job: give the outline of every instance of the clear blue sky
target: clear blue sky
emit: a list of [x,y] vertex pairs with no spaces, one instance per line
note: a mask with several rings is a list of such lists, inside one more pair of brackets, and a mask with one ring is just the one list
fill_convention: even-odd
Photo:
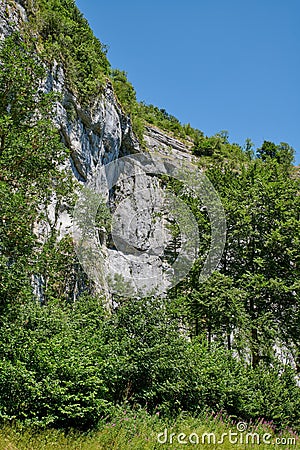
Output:
[[136,90],[138,99],[165,109],[184,123],[189,123],[209,136],[223,130],[229,131],[229,140],[243,145],[247,137],[251,138],[257,148],[266,140],[289,143],[297,152],[296,162],[300,164],[300,0],[153,0],[149,2],[130,0],[76,0],[77,5],[89,22],[96,36],[109,47],[108,57],[113,67],[125,70]]

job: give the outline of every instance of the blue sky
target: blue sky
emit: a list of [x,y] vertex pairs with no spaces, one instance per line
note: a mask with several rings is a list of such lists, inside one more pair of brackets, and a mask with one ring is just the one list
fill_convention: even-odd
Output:
[[125,70],[136,90],[138,99],[165,109],[184,123],[189,123],[209,136],[226,129],[229,133],[229,140],[243,145],[246,138],[250,138],[258,148],[264,140],[289,143],[297,152],[296,163],[300,162],[300,0],[154,0],[147,2],[130,0],[126,1],[76,0],[77,5],[89,22],[96,36],[109,47],[108,57],[113,67]]

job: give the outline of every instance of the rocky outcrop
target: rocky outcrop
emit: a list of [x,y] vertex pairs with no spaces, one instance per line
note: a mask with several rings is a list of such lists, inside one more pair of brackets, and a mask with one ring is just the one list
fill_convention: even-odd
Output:
[[26,13],[23,2],[21,0],[17,1],[2,1],[0,3],[0,40],[4,39],[4,38],[14,30],[19,29],[22,23],[22,22],[26,21]]
[[[67,87],[64,71],[60,64],[54,62],[52,67],[47,68],[48,75],[43,88],[48,92],[52,91],[61,93],[62,100],[56,104],[56,109],[53,115],[53,120],[61,132],[63,140],[70,150],[71,154],[71,164],[75,177],[81,181],[86,181],[96,169],[98,165],[105,164],[121,156],[137,152],[141,149],[139,143],[133,133],[129,117],[124,114],[114,94],[112,86],[109,81],[91,105],[87,108],[81,106],[78,100]],[[0,35],[1,41],[14,30],[18,30],[26,19],[26,12],[22,1],[5,0],[0,2]]]
[[[115,96],[111,83],[107,81],[106,85],[88,108],[82,106],[76,97],[68,88],[63,67],[55,61],[52,66],[47,68],[47,77],[42,88],[47,92],[53,91],[60,93],[61,100],[57,102],[53,114],[53,120],[60,132],[64,142],[70,150],[69,166],[74,176],[82,185],[93,179],[96,186],[99,168],[123,156],[134,154],[141,151],[140,145],[132,129],[130,118],[125,114]],[[134,286],[135,289],[146,288],[149,292],[153,286],[151,280],[161,276],[166,264],[160,256],[164,246],[164,241],[171,237],[161,223],[166,219],[164,212],[159,210],[162,206],[161,191],[157,177],[144,173],[141,177],[120,177],[119,183],[106,195],[113,213],[119,214],[119,232],[123,226],[122,235],[131,245],[120,244],[116,245],[110,237],[101,240],[107,260],[107,271],[122,276],[133,277],[142,280],[143,286]],[[191,155],[183,143],[153,127],[146,127],[145,142],[150,152],[157,151],[166,154],[172,153],[175,158],[191,160]],[[2,38],[9,34],[14,29],[18,29],[22,21],[26,20],[26,14],[21,2],[6,1],[0,4],[0,34]],[[69,232],[72,226],[72,219],[66,207],[56,219],[55,225],[62,235]],[[55,199],[48,214],[49,220],[54,221]],[[39,234],[47,234],[45,224],[39,224]],[[42,295],[43,287],[40,279],[36,291]],[[105,291],[110,293],[110,287],[106,286]],[[152,220],[155,212],[156,219]],[[69,169],[65,166],[62,170]]]
[[156,127],[147,125],[145,128],[145,132],[144,139],[148,148],[152,150],[156,150],[164,152],[172,151],[177,153],[179,157],[184,158],[190,159],[189,146],[183,143],[177,139],[165,133]]
[[53,66],[49,71],[45,86],[47,92],[53,91],[61,94],[62,100],[56,104],[53,119],[60,131],[66,146],[70,149],[71,157],[70,163],[74,174],[78,180],[84,182],[88,180],[97,169],[97,167],[107,163],[119,157],[140,151],[140,145],[132,130],[130,118],[124,114],[114,94],[112,86],[109,80],[90,107],[82,107],[76,97],[68,90],[63,68],[55,62]]

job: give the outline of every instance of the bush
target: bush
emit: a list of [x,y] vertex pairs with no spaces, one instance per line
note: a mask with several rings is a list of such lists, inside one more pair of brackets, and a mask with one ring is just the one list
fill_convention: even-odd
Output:
[[55,59],[64,65],[70,89],[74,91],[83,104],[89,104],[90,98],[95,96],[106,84],[106,80],[110,72],[110,65],[106,55],[107,51],[106,47],[95,37],[86,20],[76,6],[74,0],[36,0],[34,7],[27,6],[30,20],[28,33],[32,34],[32,29],[36,30],[43,47],[43,55],[51,65]]
[[62,306],[54,302],[41,306],[34,302],[15,309],[15,314],[3,317],[0,329],[0,351],[2,358],[0,369],[0,420],[5,421],[15,421],[46,426],[85,429],[95,427],[101,418],[113,414],[116,406],[126,403],[129,408],[144,407],[153,415],[158,409],[165,418],[174,417],[184,411],[197,416],[205,411],[215,412],[224,411],[232,416],[247,420],[262,417],[272,420],[279,426],[294,426],[299,420],[300,397],[292,369],[261,367],[253,369],[233,357],[232,353],[217,346],[209,346],[200,337],[191,341],[178,326],[178,319],[163,299],[123,300],[111,316],[104,311],[100,299],[84,297],[73,305]]
[[35,303],[26,305],[18,311],[18,316],[13,323],[3,320],[0,332],[1,353],[3,357],[0,373],[0,419],[5,420],[16,420],[50,426],[88,428],[97,423],[100,416],[107,413],[109,404],[106,387],[101,374],[104,366],[102,341],[97,329],[103,315],[103,309],[93,302],[92,306],[87,299],[74,309],[70,306],[62,307],[54,302],[42,307]]

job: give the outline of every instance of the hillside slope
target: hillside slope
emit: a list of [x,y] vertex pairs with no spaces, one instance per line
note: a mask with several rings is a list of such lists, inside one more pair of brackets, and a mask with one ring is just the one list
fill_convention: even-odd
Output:
[[0,420],[49,427],[88,429],[102,424],[120,408],[144,408],[156,417],[157,409],[168,420],[186,412],[195,416],[227,412],[231,420],[255,421],[262,417],[279,427],[299,427],[300,319],[299,281],[300,229],[300,191],[299,178],[293,164],[294,151],[288,144],[265,141],[255,153],[250,139],[244,147],[230,143],[225,130],[209,137],[155,106],[137,102],[135,92],[125,73],[110,66],[104,45],[97,40],[73,0],[2,0],[0,6]]

